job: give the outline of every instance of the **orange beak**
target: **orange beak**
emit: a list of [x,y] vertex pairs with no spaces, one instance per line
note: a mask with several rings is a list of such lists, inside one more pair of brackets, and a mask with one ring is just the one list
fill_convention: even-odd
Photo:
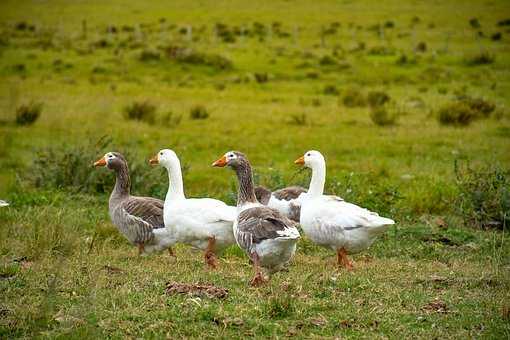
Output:
[[106,161],[104,157],[103,157],[99,159],[93,164],[94,166],[95,167],[106,166]]
[[217,160],[213,163],[212,164],[213,167],[222,167],[226,166],[227,162],[227,160],[225,156],[222,156],[221,158]]
[[149,159],[149,164],[151,165],[155,165],[159,164],[159,162],[158,155],[157,155],[153,156],[153,157]]
[[304,156],[301,156],[301,157],[295,160],[294,163],[298,165],[304,165],[305,163]]

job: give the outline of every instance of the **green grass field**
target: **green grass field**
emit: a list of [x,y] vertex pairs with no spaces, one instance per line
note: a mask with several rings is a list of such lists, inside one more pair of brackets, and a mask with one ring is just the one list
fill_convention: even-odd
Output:
[[[0,6],[0,197],[12,205],[0,209],[0,338],[95,338],[99,337],[162,338],[300,337],[313,338],[510,338],[510,244],[507,224],[510,213],[510,21],[510,3],[506,1],[273,1],[72,1],[5,1]],[[90,164],[109,150],[123,152],[131,165],[134,194],[164,197],[169,183],[163,169],[150,167],[146,161],[161,148],[174,148],[184,166],[185,191],[189,197],[214,197],[235,204],[236,181],[233,172],[211,168],[211,163],[230,149],[246,152],[256,172],[256,181],[274,189],[293,184],[308,185],[309,171],[299,171],[292,162],[310,148],[322,151],[328,166],[327,191],[398,221],[394,226],[365,253],[354,256],[355,272],[336,269],[332,253],[303,238],[289,272],[276,273],[269,285],[257,289],[247,286],[252,271],[246,257],[235,246],[226,251],[216,272],[204,268],[201,254],[179,245],[176,260],[165,254],[137,258],[136,249],[120,236],[108,218],[107,203],[114,175]],[[229,290],[226,299],[165,294],[166,282],[212,284]],[[488,110],[466,125],[440,124],[438,117],[459,107],[467,114],[475,114],[466,105],[475,101]],[[43,105],[39,118],[32,124],[16,123],[16,112],[29,103]],[[154,112],[141,121],[125,119],[126,107],[136,102],[154,105]],[[391,99],[381,107],[367,102],[374,91],[385,93]],[[190,110],[203,106],[209,117],[193,120]]]

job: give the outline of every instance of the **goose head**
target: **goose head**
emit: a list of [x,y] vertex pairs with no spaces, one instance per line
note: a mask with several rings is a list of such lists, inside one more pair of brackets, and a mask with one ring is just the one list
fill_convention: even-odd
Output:
[[325,160],[323,156],[319,151],[311,150],[307,151],[304,155],[297,159],[294,163],[298,165],[303,166],[310,168],[313,168],[321,165],[325,163]]
[[212,166],[217,167],[223,167],[228,166],[235,170],[249,167],[249,161],[243,153],[236,151],[229,151],[220,158],[213,163],[212,162]]
[[149,164],[154,165],[155,165],[159,164],[168,169],[172,169],[176,167],[180,167],[180,162],[178,157],[174,151],[169,149],[162,149],[153,157],[149,160]]
[[97,160],[94,164],[95,167],[105,167],[111,170],[118,170],[122,168],[127,166],[127,163],[123,155],[117,152],[108,152],[101,158]]

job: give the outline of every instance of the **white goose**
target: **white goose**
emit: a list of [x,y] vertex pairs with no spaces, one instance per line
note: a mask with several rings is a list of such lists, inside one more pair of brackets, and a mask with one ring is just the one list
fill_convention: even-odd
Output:
[[393,220],[381,217],[376,213],[347,202],[340,197],[323,195],[326,173],[326,166],[324,158],[319,151],[309,151],[295,161],[296,164],[303,165],[312,169],[312,176],[308,193],[301,196],[301,207],[300,224],[305,234],[314,242],[322,246],[328,247],[336,251],[338,264],[342,265],[348,269],[352,269],[352,264],[346,255],[359,252],[366,249],[375,241],[376,237],[386,231],[389,226],[395,224]]
[[236,208],[228,205],[219,200],[207,198],[185,198],[180,161],[174,151],[165,148],[150,160],[150,164],[160,164],[167,169],[169,177],[169,187],[164,204],[164,222],[167,229],[173,236],[175,243],[187,244],[205,251],[204,258],[207,265],[212,268],[217,267],[216,253],[235,243],[232,226],[236,217]]
[[0,200],[0,207],[10,206],[8,205],[10,204],[5,201],[4,200]]

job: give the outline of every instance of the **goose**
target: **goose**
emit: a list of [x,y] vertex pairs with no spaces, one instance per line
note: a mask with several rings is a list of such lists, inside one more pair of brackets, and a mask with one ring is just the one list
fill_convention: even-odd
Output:
[[9,203],[3,200],[0,200],[0,207],[10,206],[9,205]]
[[376,213],[347,202],[336,196],[323,195],[326,173],[326,166],[324,156],[319,152],[311,149],[295,161],[295,163],[312,169],[312,176],[308,192],[301,201],[301,207],[300,224],[306,236],[319,245],[331,248],[337,253],[337,261],[339,266],[343,266],[349,270],[353,270],[353,266],[347,255],[357,253],[366,249],[374,242],[376,238],[387,230],[389,226],[395,224],[393,220],[380,216]]
[[174,150],[164,149],[148,161],[153,165],[159,164],[167,170],[169,177],[169,187],[164,204],[164,225],[174,238],[174,242],[186,244],[204,251],[204,257],[206,265],[213,269],[217,266],[216,254],[235,243],[232,226],[236,217],[236,207],[229,206],[220,200],[208,198],[185,198],[180,161]]
[[108,152],[94,163],[94,167],[104,167],[115,172],[116,176],[116,183],[109,200],[109,214],[112,222],[129,242],[137,246],[139,255],[152,253],[168,249],[170,255],[175,256],[171,247],[171,237],[164,227],[163,216],[163,201],[152,197],[139,197],[130,195],[130,188],[131,184],[129,174],[127,162],[123,155],[117,152]]
[[299,222],[301,204],[300,202],[302,194],[306,194],[307,190],[299,186],[292,186],[280,189],[276,191],[272,192],[268,189],[262,186],[257,186],[255,189],[255,196],[259,202],[272,208],[277,210],[288,218],[295,222]]
[[228,166],[235,171],[238,179],[237,217],[233,226],[234,235],[237,243],[252,261],[255,275],[249,283],[253,286],[258,286],[267,281],[262,273],[261,268],[265,269],[271,274],[282,269],[294,256],[296,249],[296,244],[300,235],[294,223],[276,210],[266,206],[257,201],[254,191],[251,166],[245,155],[237,151],[229,151],[211,165],[218,167]]

